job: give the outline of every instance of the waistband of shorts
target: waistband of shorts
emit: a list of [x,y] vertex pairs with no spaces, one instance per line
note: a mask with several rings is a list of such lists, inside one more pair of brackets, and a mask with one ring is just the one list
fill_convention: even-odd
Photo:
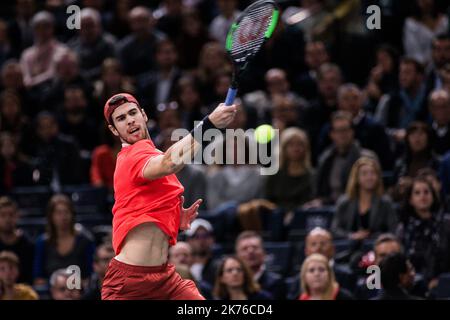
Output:
[[120,270],[122,270],[135,273],[158,273],[167,271],[169,268],[173,267],[173,265],[166,262],[165,264],[158,266],[144,266],[132,265],[116,260],[118,259],[112,258],[110,264],[111,266]]

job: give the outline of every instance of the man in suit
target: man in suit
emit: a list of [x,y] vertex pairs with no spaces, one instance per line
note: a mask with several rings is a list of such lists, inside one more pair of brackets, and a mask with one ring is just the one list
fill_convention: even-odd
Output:
[[450,150],[450,95],[447,91],[443,90],[435,90],[430,94],[429,101],[428,105],[432,120],[431,126],[432,138],[432,146],[435,153],[441,156]]
[[235,247],[236,255],[244,261],[250,268],[253,272],[255,280],[258,282],[262,289],[272,294],[276,300],[286,299],[286,290],[284,282],[280,274],[269,271],[266,266],[265,261],[266,254],[264,249],[262,236],[253,231],[244,231],[236,238]]

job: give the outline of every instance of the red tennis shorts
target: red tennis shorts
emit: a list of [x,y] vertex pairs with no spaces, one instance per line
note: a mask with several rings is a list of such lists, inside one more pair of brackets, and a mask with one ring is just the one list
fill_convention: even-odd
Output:
[[183,280],[175,270],[174,264],[165,264],[161,266],[136,266],[127,264],[119,261],[113,258],[108,267],[102,287],[102,300],[205,300],[198,290],[195,284],[192,280]]

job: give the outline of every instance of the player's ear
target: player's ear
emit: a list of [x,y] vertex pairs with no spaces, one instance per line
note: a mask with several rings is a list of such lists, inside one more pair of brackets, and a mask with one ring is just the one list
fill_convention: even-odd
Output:
[[148,122],[148,118],[143,108],[141,108],[141,111],[143,115],[145,122]]
[[116,128],[112,125],[108,125],[109,130],[116,136],[118,137],[119,135],[119,133]]

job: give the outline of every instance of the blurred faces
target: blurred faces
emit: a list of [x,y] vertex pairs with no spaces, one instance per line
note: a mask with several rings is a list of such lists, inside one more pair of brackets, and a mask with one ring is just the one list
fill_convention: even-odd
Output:
[[286,74],[283,70],[279,69],[270,69],[266,74],[265,80],[266,82],[266,86],[268,91],[271,95],[278,94],[285,94],[289,92],[289,83],[287,79]]
[[412,63],[402,62],[401,64],[400,62],[399,75],[399,83],[402,88],[406,90],[410,90],[413,89],[419,85],[422,80],[422,76],[416,69],[415,65]]
[[376,55],[377,55],[376,59],[377,61],[377,65],[381,67],[383,72],[385,73],[389,73],[393,71],[394,67],[394,63],[393,59],[389,53],[384,50],[378,50]]
[[101,33],[101,27],[100,23],[93,18],[93,16],[87,15],[83,15],[83,12],[81,15],[81,23],[80,36],[83,41],[89,44],[91,44],[95,42],[100,35]]
[[445,90],[441,90],[432,93],[431,98],[430,105],[429,103],[430,112],[434,121],[440,126],[444,126],[450,123],[450,96]]
[[327,267],[323,262],[313,260],[308,263],[306,268],[305,277],[304,281],[307,287],[309,288],[310,292],[318,292],[325,291],[328,285],[330,276]]
[[240,263],[236,260],[232,258],[229,258],[225,261],[223,269],[223,273],[220,280],[223,284],[229,288],[241,288],[244,283],[244,271]]
[[70,53],[66,53],[56,61],[56,70],[59,78],[67,82],[75,78],[79,73],[79,69],[78,60],[76,54],[72,52],[68,52]]
[[161,69],[166,69],[171,68],[176,64],[177,60],[177,54],[175,46],[171,42],[167,41],[165,41],[160,44],[159,44],[158,48],[156,52],[156,60],[158,64]]
[[434,41],[433,39],[432,52],[432,58],[433,62],[436,67],[437,68],[441,68],[445,63],[449,63],[450,61],[450,39],[435,39]]
[[214,240],[213,235],[209,231],[202,227],[199,227],[193,235],[193,236],[188,239],[188,243],[189,243],[192,249],[193,254],[197,256],[204,257],[208,256],[212,252],[212,248],[214,244]]
[[358,177],[358,184],[361,189],[369,191],[374,191],[377,186],[379,182],[380,177],[378,175],[377,171],[374,167],[374,166],[366,164],[367,165],[363,165],[359,168]]
[[387,256],[394,253],[398,253],[401,252],[401,248],[400,244],[396,241],[385,241],[376,246],[375,246],[374,250],[375,256],[375,264],[377,265]]
[[0,280],[2,280],[6,288],[7,287],[13,287],[16,282],[19,275],[19,272],[18,267],[16,264],[6,261],[1,261],[0,264]]
[[59,229],[69,229],[71,226],[73,215],[73,214],[70,209],[66,204],[61,202],[62,203],[57,203],[54,208],[54,210],[52,214],[52,221],[56,228]]
[[55,280],[55,284],[50,288],[51,295],[54,300],[79,300],[81,297],[81,291],[76,289],[69,289],[67,285],[68,276],[58,275]]
[[326,50],[325,46],[323,42],[310,42],[306,44],[305,55],[305,61],[308,67],[313,70],[317,70],[321,65],[327,62],[329,62],[329,56]]
[[17,225],[18,216],[17,209],[12,206],[5,206],[1,208],[0,209],[0,233],[10,234],[14,233],[15,230]]
[[340,110],[349,112],[355,117],[358,115],[362,107],[363,101],[362,93],[358,88],[351,86],[341,87],[338,97],[338,105]]
[[414,286],[414,282],[415,276],[416,275],[415,270],[411,262],[408,259],[407,264],[407,272],[403,274],[401,274],[399,278],[400,281],[399,282],[401,287],[408,289],[412,288]]
[[236,10],[237,6],[237,0],[217,0],[217,5],[220,11],[224,16],[228,17],[232,16],[233,12]]
[[37,131],[39,138],[45,142],[50,142],[53,138],[57,136],[59,130],[58,125],[54,117],[49,115],[43,115],[38,118]]
[[18,89],[22,87],[23,87],[23,75],[19,64],[15,62],[11,62],[3,65],[2,72],[2,83],[5,88],[14,89]]
[[323,255],[329,259],[333,259],[335,251],[335,249],[332,241],[332,237],[330,233],[326,230],[317,228],[312,230],[308,235],[306,239],[305,248],[305,255],[310,256],[311,254],[318,253]]
[[337,149],[343,151],[349,148],[353,142],[354,134],[351,122],[345,119],[336,119],[332,122],[330,134],[330,137],[334,144]]
[[409,201],[410,205],[414,208],[417,213],[425,212],[429,212],[433,203],[433,195],[432,191],[427,183],[419,181],[415,181],[413,185],[411,195]]
[[236,244],[236,252],[237,256],[243,260],[253,271],[258,271],[264,263],[265,258],[265,254],[262,243],[260,239],[256,237],[252,237],[248,238],[242,239]]
[[189,244],[188,244],[184,242],[177,242],[177,244],[171,247],[170,250],[169,254],[170,256],[170,260],[172,264],[177,265],[183,264],[184,265],[191,266],[193,262],[192,259],[192,249]]
[[16,155],[17,151],[16,141],[15,141],[13,136],[10,134],[6,132],[0,134],[0,147],[1,145],[0,153],[4,160],[13,160]]
[[130,11],[129,15],[129,19],[130,27],[133,33],[140,35],[148,34],[151,30],[151,28],[153,23],[153,19],[151,13],[147,8],[143,7],[135,7]]
[[67,113],[79,113],[84,111],[87,107],[87,101],[85,97],[85,95],[82,89],[80,88],[68,88],[70,89],[66,89],[65,94],[64,104],[65,110]]
[[331,69],[327,71],[321,76],[321,77],[318,82],[319,91],[323,98],[328,99],[335,99],[337,96],[337,92],[342,80],[340,74],[336,71]]
[[306,153],[306,149],[304,141],[299,137],[297,136],[293,136],[286,144],[286,150],[285,150],[288,162],[292,162],[297,163],[302,161],[305,157]]
[[52,23],[44,21],[41,21],[35,25],[34,30],[33,28],[35,42],[38,43],[45,43],[52,39],[53,39],[53,27]]
[[99,277],[102,280],[105,276],[109,263],[114,256],[115,255],[113,249],[110,247],[104,245],[99,247],[98,248],[94,261],[93,267],[94,271]]
[[428,136],[424,127],[418,127],[413,129],[412,130],[407,136],[407,142],[409,146],[409,147],[413,153],[416,153],[424,151],[427,147],[428,143]]

